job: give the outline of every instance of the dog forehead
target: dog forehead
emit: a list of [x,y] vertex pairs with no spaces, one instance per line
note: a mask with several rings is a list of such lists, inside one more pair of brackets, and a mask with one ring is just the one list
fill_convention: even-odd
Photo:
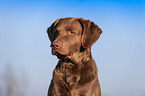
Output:
[[65,19],[60,21],[57,26],[57,28],[56,26],[57,30],[63,30],[61,29],[70,30],[78,30],[82,28],[80,23],[79,20],[71,18],[69,19]]

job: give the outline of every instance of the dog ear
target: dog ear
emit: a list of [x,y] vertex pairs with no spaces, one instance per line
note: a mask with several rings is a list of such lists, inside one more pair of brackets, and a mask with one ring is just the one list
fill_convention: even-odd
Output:
[[54,36],[54,32],[53,32],[56,26],[60,20],[62,18],[58,19],[48,28],[47,29],[48,36],[51,42],[53,42],[55,38]]
[[51,42],[54,40],[54,36],[53,32],[55,21],[47,30],[48,36]]
[[83,28],[82,39],[82,45],[84,48],[88,48],[92,46],[98,39],[99,38],[101,33],[102,33],[102,30],[93,22],[89,20],[81,18],[80,21]]

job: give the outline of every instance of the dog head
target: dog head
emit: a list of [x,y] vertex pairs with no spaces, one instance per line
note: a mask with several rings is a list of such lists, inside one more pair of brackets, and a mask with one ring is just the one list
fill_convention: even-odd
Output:
[[47,31],[48,35],[51,42],[52,52],[52,54],[58,56],[56,57],[60,58],[65,56],[69,58],[74,52],[80,52],[86,49],[91,48],[92,45],[97,41],[100,36],[100,35],[102,32],[100,28],[95,24],[91,21],[86,19],[80,18],[61,18],[57,20],[47,29]]

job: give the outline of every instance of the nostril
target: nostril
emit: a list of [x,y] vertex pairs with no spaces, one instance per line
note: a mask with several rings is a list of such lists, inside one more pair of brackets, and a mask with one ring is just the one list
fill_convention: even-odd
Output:
[[55,43],[54,41],[53,46],[53,47],[58,48],[59,48],[60,44],[59,43]]
[[57,44],[54,46],[59,47],[59,45]]

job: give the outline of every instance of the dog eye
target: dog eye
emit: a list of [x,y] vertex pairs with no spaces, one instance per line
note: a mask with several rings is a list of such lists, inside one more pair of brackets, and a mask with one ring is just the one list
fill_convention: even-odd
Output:
[[75,35],[75,32],[71,31],[69,31],[69,35]]

